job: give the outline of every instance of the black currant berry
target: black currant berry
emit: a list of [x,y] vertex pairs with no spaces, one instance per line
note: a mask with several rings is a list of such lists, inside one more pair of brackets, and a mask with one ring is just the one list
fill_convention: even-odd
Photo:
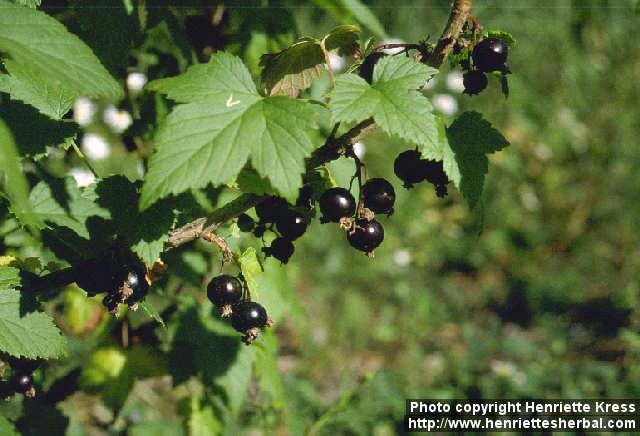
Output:
[[212,279],[207,288],[207,295],[210,301],[215,305],[222,308],[227,305],[232,305],[238,303],[241,299],[243,295],[243,286],[238,278],[228,275],[221,275]]
[[278,237],[272,241],[270,247],[265,247],[261,250],[268,256],[271,256],[278,260],[282,263],[286,264],[292,255],[294,251],[294,247],[293,243],[289,240],[282,237]]
[[377,220],[373,219],[369,221],[365,219],[358,219],[355,223],[355,229],[346,235],[351,246],[363,252],[370,253],[381,244],[384,238],[384,230],[381,224]]
[[250,301],[243,301],[234,306],[231,321],[233,328],[242,333],[244,333],[253,328],[262,328],[266,326],[268,319],[266,311],[264,307],[258,303]]
[[17,372],[19,373],[14,374],[11,381],[11,384],[15,392],[24,394],[33,388],[33,378],[31,374]]
[[339,222],[342,217],[350,217],[355,213],[356,203],[354,197],[347,189],[337,187],[329,189],[322,194],[319,200],[320,209],[323,215],[320,220],[321,223],[334,222]]
[[274,223],[288,208],[288,203],[283,198],[272,196],[263,200],[255,206],[256,213],[261,223]]
[[123,267],[110,256],[105,256],[102,258],[86,260],[74,266],[75,280],[78,286],[87,292],[88,296],[94,296],[103,292],[112,292],[118,289],[126,278],[126,272]]
[[248,215],[244,213],[240,215],[239,214],[237,221],[238,226],[241,231],[244,232],[250,232],[254,229],[255,225],[255,223],[253,219]]
[[464,89],[463,93],[470,95],[477,95],[487,87],[488,81],[486,75],[482,72],[477,70],[473,70],[468,72],[463,75],[463,79]]
[[386,54],[382,52],[375,52],[369,54],[364,60],[360,67],[359,74],[361,78],[365,79],[371,85],[373,78],[373,72],[375,66],[379,60],[386,56]]
[[395,200],[395,191],[393,187],[386,179],[380,178],[374,178],[367,181],[362,187],[362,194],[365,207],[376,213],[392,213]]
[[416,150],[408,150],[399,154],[394,161],[394,172],[398,178],[404,182],[404,187],[408,189],[412,188],[413,184],[421,182],[425,179],[424,168],[424,164],[421,158],[421,153]]
[[501,39],[490,37],[482,40],[475,46],[472,53],[472,57],[475,67],[482,72],[502,71],[505,70],[505,63],[507,59],[508,51],[508,47]]
[[308,225],[308,222],[305,216],[301,213],[293,210],[289,210],[280,217],[276,223],[277,229],[284,238],[292,241],[298,238],[304,234]]
[[143,300],[147,295],[149,288],[149,284],[146,279],[146,267],[140,262],[129,267],[129,269],[125,284],[132,292],[126,299],[128,303],[134,303]]
[[427,180],[434,185],[436,189],[436,193],[438,197],[443,197],[447,194],[447,190],[446,186],[449,182],[448,176],[445,173],[442,161],[427,160],[425,163],[425,175]]
[[272,321],[267,315],[265,308],[261,305],[255,302],[249,301],[243,301],[233,306],[233,310],[231,322],[234,329],[244,334],[243,342],[248,345],[252,343],[258,336],[261,330],[266,327],[272,325]]

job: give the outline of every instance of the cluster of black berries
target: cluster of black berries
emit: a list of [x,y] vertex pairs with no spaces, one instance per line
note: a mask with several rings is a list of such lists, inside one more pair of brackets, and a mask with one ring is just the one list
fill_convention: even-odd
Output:
[[487,87],[488,81],[486,73],[497,71],[505,75],[510,73],[506,63],[508,52],[508,45],[499,38],[489,37],[481,40],[473,49],[471,56],[472,63],[467,59],[463,60],[460,64],[467,72],[463,74],[464,93],[471,95],[477,95]]
[[242,277],[236,277],[224,274],[212,279],[207,288],[207,295],[210,301],[221,310],[223,319],[230,317],[233,328],[244,335],[242,340],[245,344],[249,345],[258,337],[261,330],[272,325],[272,321],[267,315],[265,308],[258,303],[250,300],[250,295],[246,283]]
[[136,257],[131,253],[122,254],[112,250],[100,258],[88,260],[74,266],[74,274],[77,285],[86,291],[89,296],[94,296],[100,293],[107,292],[102,302],[108,310],[117,315],[119,304],[126,304],[135,311],[138,302],[145,298],[149,289],[146,266]]
[[447,186],[449,180],[444,170],[442,161],[422,159],[420,152],[417,150],[406,150],[398,155],[394,162],[394,174],[404,182],[404,187],[408,189],[412,188],[413,184],[427,181],[433,184],[438,197],[443,197],[447,195]]
[[341,227],[347,230],[347,240],[351,246],[372,256],[374,249],[380,245],[384,238],[384,229],[381,223],[374,218],[375,213],[391,215],[395,201],[395,192],[393,187],[387,180],[380,178],[369,179],[360,189],[360,196],[363,207],[362,211],[358,210],[355,199],[347,189],[338,187],[329,189],[323,193],[319,200],[320,209],[322,213],[321,223],[335,222],[340,223]]
[[293,242],[304,234],[309,224],[309,212],[313,207],[312,186],[306,183],[301,189],[294,208],[283,198],[275,196],[268,197],[255,206],[255,211],[258,218],[257,224],[248,214],[240,214],[237,223],[241,231],[252,232],[257,237],[261,238],[267,230],[277,235],[269,247],[264,247],[263,252],[268,256],[273,257],[283,263],[287,263],[295,250]]

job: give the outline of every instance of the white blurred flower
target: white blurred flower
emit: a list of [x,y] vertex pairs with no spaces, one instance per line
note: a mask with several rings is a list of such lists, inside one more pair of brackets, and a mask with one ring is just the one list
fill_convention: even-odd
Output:
[[94,174],[90,171],[85,169],[77,168],[73,168],[69,170],[69,174],[75,179],[76,183],[80,187],[85,187],[92,184],[95,180]]
[[544,144],[539,144],[535,147],[534,151],[535,155],[542,161],[546,161],[552,158],[553,154],[552,150],[548,145]]
[[516,368],[512,362],[496,360],[490,362],[490,367],[493,373],[500,377],[506,377],[504,378],[510,377],[516,372]]
[[75,122],[81,126],[85,126],[90,124],[96,112],[96,107],[91,100],[84,97],[80,97],[74,102],[73,111],[73,115]]
[[399,266],[401,267],[405,267],[409,265],[412,261],[412,257],[409,251],[402,249],[398,250],[396,250],[393,255],[394,262]]
[[519,189],[520,197],[522,203],[525,208],[530,211],[536,211],[540,206],[540,201],[537,195],[533,189],[529,186],[525,185]]
[[360,142],[357,142],[353,144],[353,149],[355,154],[359,159],[363,158],[366,152],[366,147],[364,143]]
[[433,98],[433,103],[435,108],[439,111],[447,115],[451,115],[455,114],[458,110],[458,103],[456,99],[452,96],[448,94],[436,94]]
[[329,52],[329,65],[332,71],[334,72],[338,72],[342,70],[344,68],[345,64],[345,59],[337,54],[333,52]]
[[137,92],[141,91],[146,84],[148,80],[146,75],[142,73],[138,72],[133,72],[128,75],[126,80],[127,88],[133,92]]
[[133,121],[130,113],[126,111],[122,111],[117,109],[113,106],[109,106],[104,110],[103,117],[104,121],[111,129],[117,133],[123,132],[125,130],[131,125]]
[[92,159],[99,160],[104,159],[109,156],[110,152],[110,146],[108,142],[101,136],[97,134],[93,133],[88,133],[83,136],[81,145],[82,149],[86,156]]
[[427,80],[423,87],[423,89],[430,89],[434,88],[437,84],[437,77],[432,77],[431,79]]
[[[401,44],[405,43],[405,41],[401,39],[397,38],[390,38],[382,41],[381,44]],[[382,50],[384,53],[389,54],[395,54],[399,53],[404,49],[402,48],[394,48],[392,49],[386,49]]]
[[465,88],[463,82],[463,76],[461,72],[457,71],[451,71],[447,76],[446,80],[446,84],[448,89],[454,92],[462,92]]

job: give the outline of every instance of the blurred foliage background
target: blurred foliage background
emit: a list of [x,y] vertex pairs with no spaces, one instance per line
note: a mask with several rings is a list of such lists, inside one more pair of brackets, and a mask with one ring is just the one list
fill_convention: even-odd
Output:
[[[337,229],[314,222],[299,242],[291,262],[282,268],[268,258],[258,295],[279,323],[257,346],[246,348],[214,317],[201,289],[219,266],[218,252],[202,243],[167,255],[168,272],[150,299],[167,323],[166,329],[142,314],[129,314],[121,321],[107,317],[101,305],[71,286],[48,307],[72,339],[70,359],[48,364],[35,375],[46,400],[11,399],[0,408],[26,435],[57,429],[73,435],[124,432],[140,434],[395,434],[401,426],[405,398],[616,398],[640,396],[640,347],[638,297],[640,286],[640,184],[633,181],[640,172],[640,66],[638,1],[568,0],[518,1],[475,1],[473,14],[486,28],[510,31],[518,41],[509,54],[510,96],[503,98],[497,78],[479,97],[462,96],[459,71],[446,65],[426,93],[449,121],[464,110],[477,110],[501,130],[513,145],[492,157],[481,206],[472,212],[453,187],[445,200],[438,199],[429,185],[405,191],[393,173],[391,159],[407,146],[377,133],[365,138],[361,150],[370,175],[390,179],[399,193],[394,216],[383,219],[386,238],[373,260],[354,251]],[[216,49],[239,53],[257,74],[259,55],[285,47],[299,36],[322,36],[336,24],[359,22],[380,41],[391,38],[411,42],[438,36],[448,17],[450,2],[435,0],[365,2],[382,26],[336,7],[333,1],[288,2],[254,1],[196,6],[146,9],[146,36],[137,35],[141,20],[121,7],[104,16],[98,7],[68,11],[69,1],[45,2],[41,5],[89,43],[116,78],[142,72],[149,80],[176,74]],[[167,113],[167,102],[143,91],[120,106],[134,116],[123,137],[94,122],[84,132],[102,135],[108,143],[108,155],[92,160],[99,174],[119,173],[134,177],[141,171],[154,126]],[[5,215],[1,250],[8,255],[52,257]],[[88,177],[72,155],[50,155],[40,164],[53,174]],[[234,193],[212,189],[195,197],[206,211]],[[330,166],[335,180],[344,186],[353,171],[352,163],[337,161]],[[234,246],[260,245],[231,226],[226,235]],[[122,138],[134,138],[135,146],[127,148]]]

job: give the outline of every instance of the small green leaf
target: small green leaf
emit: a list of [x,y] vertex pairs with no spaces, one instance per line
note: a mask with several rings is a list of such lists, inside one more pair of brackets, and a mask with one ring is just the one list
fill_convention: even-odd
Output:
[[21,313],[21,293],[18,289],[19,284],[16,278],[18,271],[14,268],[0,267],[0,351],[16,357],[24,357],[32,359],[41,358],[51,359],[63,356],[66,352],[66,340],[48,315],[42,312],[33,312]]
[[472,111],[461,114],[446,130],[446,136],[440,136],[441,155],[446,173],[462,193],[472,208],[476,205],[481,196],[485,175],[488,171],[488,154],[501,150],[509,145],[508,141],[487,121],[483,119],[480,113]]
[[340,25],[331,30],[323,39],[324,41],[325,48],[328,52],[336,49],[341,50],[347,49],[357,42],[359,38],[360,30],[357,26],[349,25]]
[[164,321],[156,309],[152,306],[146,301],[142,301],[137,304],[153,319],[153,320],[159,323],[165,328],[166,328],[165,322]]
[[301,90],[309,88],[313,79],[319,77],[325,68],[323,52],[319,41],[312,38],[303,38],[287,48],[277,53],[268,53],[261,56],[260,64],[263,68],[261,76],[267,90],[268,95],[285,95],[296,98]]
[[437,128],[430,101],[416,90],[438,71],[404,57],[393,57],[389,56],[379,61],[374,70],[373,84],[369,85],[365,80],[353,74],[345,74],[338,77],[336,86],[331,95],[332,122],[358,123],[372,117],[377,125],[390,135],[395,135],[412,143],[420,145],[437,143]]
[[[32,105],[47,115],[59,118],[70,109],[72,103],[77,97],[84,96],[97,98],[102,97],[116,100],[121,98],[123,94],[122,89],[116,80],[112,78],[91,50],[76,36],[71,33],[57,20],[40,11],[15,5],[4,0],[0,0],[0,49],[10,60],[6,67],[11,76],[9,87],[13,97]],[[37,94],[36,89],[44,89],[44,94]],[[5,87],[8,82],[3,81]]]
[[510,47],[516,44],[516,41],[512,34],[504,31],[498,30],[486,30],[482,33],[484,37],[492,37],[500,39]]
[[20,159],[18,155],[12,134],[0,118],[0,186],[7,194],[11,203],[11,209],[21,223],[28,227],[31,231],[37,233],[37,229],[42,225],[41,221],[33,215],[31,205],[29,201],[29,187],[28,182],[22,169]]
[[252,247],[248,247],[239,258],[242,273],[246,281],[251,293],[257,297],[259,297],[258,277],[262,272],[262,268],[257,258],[255,249]]

